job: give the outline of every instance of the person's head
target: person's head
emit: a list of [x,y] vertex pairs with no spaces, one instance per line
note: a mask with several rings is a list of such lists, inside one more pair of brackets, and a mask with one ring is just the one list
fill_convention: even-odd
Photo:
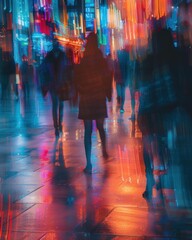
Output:
[[93,32],[92,32],[87,36],[86,40],[87,40],[85,48],[86,48],[86,50],[94,51],[94,50],[98,48],[98,42],[97,35]]
[[55,50],[59,49],[59,41],[56,39],[54,39],[53,42],[53,50]]
[[107,58],[110,58],[108,59],[112,58],[111,53],[108,53],[107,56]]
[[52,51],[54,55],[55,58],[56,56],[56,59],[59,55],[60,47],[59,41],[56,39],[54,39],[53,42],[53,47]]
[[130,52],[130,46],[131,45],[127,44],[124,46],[124,50],[128,52]]
[[23,62],[27,62],[27,56],[26,55],[22,55],[22,60]]

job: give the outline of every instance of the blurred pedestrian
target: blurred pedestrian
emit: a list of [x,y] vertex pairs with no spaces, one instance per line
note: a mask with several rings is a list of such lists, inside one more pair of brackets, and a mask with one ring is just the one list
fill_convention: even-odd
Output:
[[17,84],[16,83],[16,64],[13,56],[10,53],[9,58],[9,78],[11,89],[11,93],[14,95],[14,99],[17,100],[18,100]]
[[178,87],[176,54],[170,30],[165,29],[153,31],[152,38],[152,50],[145,58],[142,63],[142,77],[140,83],[140,99],[138,117],[138,124],[142,133],[143,147],[143,156],[146,174],[146,188],[142,196],[148,200],[152,198],[152,191],[153,187],[156,183],[153,174],[154,170],[162,173],[166,172],[169,164],[168,159],[169,152],[167,143],[168,143],[167,136],[174,126],[176,113],[179,106],[178,97]]
[[76,68],[75,75],[75,81],[79,94],[80,99],[79,102],[79,113],[78,118],[83,120],[85,129],[84,142],[86,157],[87,162],[84,171],[86,173],[92,173],[91,151],[92,143],[91,139],[93,127],[93,120],[95,120],[97,128],[98,129],[102,145],[102,153],[104,158],[108,158],[107,148],[106,143],[106,134],[104,128],[104,120],[107,116],[107,110],[106,99],[108,98],[109,101],[111,101],[111,84],[112,80],[109,79],[110,72],[108,68],[106,59],[103,57],[102,53],[98,47],[97,35],[93,32],[88,35],[84,55],[80,63]]
[[117,101],[117,102],[120,107],[120,112],[123,113],[124,113],[125,94],[128,78],[128,69],[129,57],[128,52],[124,49],[122,49],[117,51],[117,57],[114,64],[114,78],[116,83]]
[[130,92],[131,102],[131,115],[129,119],[133,121],[134,122],[136,118],[136,111],[135,107],[136,103],[136,94],[138,90],[138,84],[141,78],[141,69],[142,63],[141,65],[142,60],[142,56],[139,54],[136,55],[135,59],[130,60],[129,66],[128,69],[129,72],[128,77],[128,87]]
[[22,60],[19,71],[20,71],[20,76],[21,82],[23,93],[24,98],[25,100],[29,98],[30,90],[30,73],[29,68],[28,59],[26,55],[23,55],[22,58]]
[[11,88],[10,75],[14,73],[14,67],[11,60],[11,56],[9,52],[3,52],[2,56],[1,71],[1,96],[2,100],[4,100],[8,98],[10,98]]
[[114,61],[112,57],[111,53],[108,53],[107,58],[106,56],[107,63],[110,73],[110,75],[113,81],[114,75]]
[[72,75],[70,76],[71,82],[70,86],[71,90],[70,105],[76,107],[77,107],[78,101],[78,96],[77,89],[75,87],[74,80],[73,82],[74,78],[74,67],[75,69],[74,55],[73,50],[70,48],[66,48],[66,53],[69,64],[68,65],[68,69],[69,67],[68,72]]
[[52,112],[53,122],[55,130],[55,136],[58,137],[63,131],[62,123],[63,121],[63,109],[64,105],[63,101],[65,100],[69,100],[69,91],[70,91],[68,83],[71,82],[72,73],[71,72],[72,70],[71,63],[68,59],[66,54],[61,48],[59,42],[55,39],[53,42],[53,49],[49,52],[48,53],[43,62],[41,67],[42,83],[42,91],[44,96],[49,92],[51,96],[52,102]]
[[112,90],[111,95],[113,95],[113,88],[114,74],[115,66],[114,59],[112,57],[111,53],[108,53],[106,57],[106,59],[109,71],[109,81],[108,79],[109,83],[108,81],[109,85],[109,89],[111,88]]

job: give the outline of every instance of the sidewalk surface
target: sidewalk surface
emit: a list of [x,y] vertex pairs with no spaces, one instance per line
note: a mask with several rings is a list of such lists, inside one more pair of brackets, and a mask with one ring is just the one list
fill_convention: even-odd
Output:
[[[121,114],[117,108],[115,98],[109,106],[109,116],[106,120],[105,127],[107,132],[108,148],[110,157],[107,161],[102,158],[100,139],[95,128],[92,138],[93,142],[92,157],[94,171],[92,175],[85,175],[82,170],[85,166],[85,156],[83,140],[84,130],[82,121],[77,119],[77,107],[71,105],[66,101],[64,108],[64,133],[59,139],[55,139],[51,115],[51,103],[49,97],[44,101],[38,92],[34,92],[28,101],[24,101],[21,97],[18,101],[11,99],[0,103],[0,239],[19,240],[71,240],[75,239],[106,240],[112,239],[116,240],[143,239],[192,239],[192,213],[188,203],[184,204],[187,199],[175,193],[173,186],[168,184],[161,191],[155,190],[153,200],[150,204],[141,196],[145,188],[145,174],[142,153],[142,146],[141,135],[135,122],[135,129],[133,123],[129,118],[131,114],[128,90],[125,108],[125,113]],[[181,185],[180,190],[184,191],[185,186]]]

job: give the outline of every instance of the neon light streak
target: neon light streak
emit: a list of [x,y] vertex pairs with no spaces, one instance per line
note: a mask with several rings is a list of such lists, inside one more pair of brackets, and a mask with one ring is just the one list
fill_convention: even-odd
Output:
[[84,29],[83,20],[83,16],[84,15],[80,14],[80,21],[81,33],[85,32],[83,31]]
[[44,4],[43,0],[40,0],[40,6],[43,7],[44,5]]
[[12,1],[10,0],[9,3],[9,12],[12,12]]
[[4,9],[5,11],[7,7],[6,4],[6,0],[4,0]]
[[100,24],[101,26],[100,21],[100,13],[99,9],[96,9],[96,14],[97,26],[99,30],[100,28]]
[[73,23],[74,27],[74,34],[76,37],[77,34],[76,27],[75,14],[74,15]]

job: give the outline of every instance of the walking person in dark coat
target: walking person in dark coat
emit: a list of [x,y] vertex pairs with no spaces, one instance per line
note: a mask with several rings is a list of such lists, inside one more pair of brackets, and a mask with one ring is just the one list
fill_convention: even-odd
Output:
[[167,160],[170,153],[168,143],[169,142],[168,135],[172,130],[178,115],[179,104],[178,97],[177,59],[172,37],[171,32],[165,28],[160,30],[154,30],[152,34],[151,44],[152,48],[151,47],[152,52],[146,55],[142,62],[142,77],[140,80],[140,99],[138,115],[138,125],[142,133],[143,147],[143,157],[145,166],[146,178],[146,188],[143,194],[143,197],[148,200],[152,200],[153,187],[156,183],[156,188],[160,188],[160,183],[156,182],[153,175],[154,171],[158,171],[160,175],[166,173],[171,164]]
[[107,116],[107,112],[106,97],[110,102],[111,98],[111,84],[112,80],[109,79],[110,73],[108,69],[107,63],[98,47],[97,37],[95,33],[90,33],[87,38],[87,42],[85,48],[84,56],[79,64],[76,69],[75,74],[75,78],[76,86],[78,90],[80,99],[79,100],[79,113],[78,118],[83,120],[85,129],[84,141],[85,149],[87,164],[84,170],[85,173],[92,173],[91,152],[91,147],[92,145],[91,138],[93,126],[93,120],[96,120],[96,125],[100,135],[102,146],[102,153],[104,158],[108,158],[108,155],[106,147],[106,136],[104,128],[104,120]]
[[67,57],[66,53],[60,49],[59,42],[56,40],[54,40],[53,45],[53,49],[49,52],[45,58],[41,68],[42,82],[42,91],[44,96],[49,91],[52,101],[52,114],[55,131],[55,136],[58,137],[61,132],[62,134],[63,109],[64,106],[63,99],[61,99],[62,91],[61,93],[62,88],[67,81],[70,81],[71,75],[71,71],[70,62]]

